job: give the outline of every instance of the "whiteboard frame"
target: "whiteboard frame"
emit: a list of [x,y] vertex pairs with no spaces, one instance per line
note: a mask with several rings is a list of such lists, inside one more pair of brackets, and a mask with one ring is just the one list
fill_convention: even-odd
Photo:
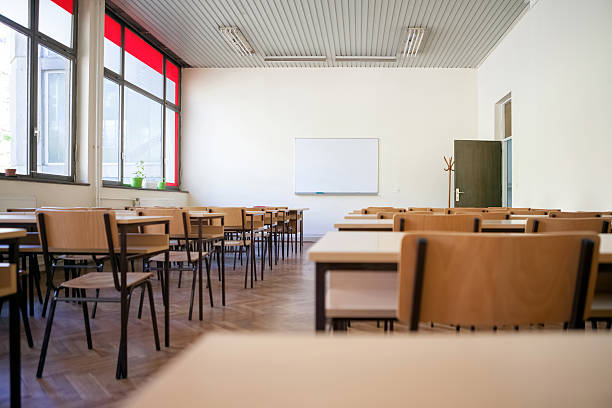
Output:
[[[348,196],[378,196],[380,192],[380,138],[363,138],[351,137],[347,138],[335,137],[298,137],[294,138],[293,155],[293,159],[294,163],[293,167],[294,177],[294,195],[314,196],[325,195]],[[377,154],[377,177],[376,192],[297,192],[297,180],[295,179],[297,171],[296,166],[297,162],[296,158],[297,140],[311,140],[314,139],[337,140],[376,140]]]

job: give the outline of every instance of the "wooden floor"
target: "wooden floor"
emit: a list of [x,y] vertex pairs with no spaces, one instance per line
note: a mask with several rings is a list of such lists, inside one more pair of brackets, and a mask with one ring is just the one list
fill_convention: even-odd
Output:
[[[46,319],[40,318],[40,306],[37,304],[36,316],[30,320],[36,347],[30,349],[22,338],[22,405],[39,407],[62,406],[112,406],[142,385],[152,375],[200,336],[213,331],[275,331],[312,333],[314,328],[314,265],[307,261],[306,251],[310,245],[305,244],[304,253],[279,262],[272,271],[265,269],[265,280],[256,282],[254,289],[243,289],[244,269],[231,270],[232,257],[227,257],[227,307],[220,307],[220,286],[218,280],[212,279],[216,305],[213,309],[205,302],[204,321],[187,320],[190,274],[184,273],[183,288],[177,289],[177,273],[172,276],[171,303],[171,348],[162,347],[162,351],[155,351],[148,307],[144,309],[142,321],[137,319],[137,301],[133,302],[130,316],[128,353],[129,359],[129,379],[117,381],[114,376],[116,366],[120,324],[118,304],[102,304],[98,310],[98,316],[92,322],[93,350],[87,350],[81,307],[74,304],[58,303],[43,379],[38,380],[35,375]],[[8,406],[8,320],[6,306],[0,318],[0,406]],[[160,336],[163,336],[163,310],[159,283],[153,280]],[[359,322],[352,325],[348,332],[376,332],[385,335],[375,323]],[[456,331],[450,327],[437,327],[433,329],[424,325],[423,330],[450,334]],[[396,332],[406,331],[405,327],[396,324]]]

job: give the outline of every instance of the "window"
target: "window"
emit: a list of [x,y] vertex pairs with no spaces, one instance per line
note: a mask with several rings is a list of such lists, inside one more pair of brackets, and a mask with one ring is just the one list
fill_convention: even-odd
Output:
[[[74,149],[73,123],[76,92],[74,88],[74,66],[76,59],[76,50],[73,46],[75,29],[74,13],[77,5],[74,0],[15,0],[0,2],[0,12],[3,18],[0,22],[0,172],[7,168],[15,168],[19,178],[43,178],[74,181],[73,153]],[[39,16],[30,23],[30,11]]]
[[164,179],[168,187],[178,189],[178,146],[180,113],[179,98],[180,71],[178,66],[161,52],[138,35],[132,28],[127,26],[112,14],[107,14],[105,18],[104,58],[105,74],[104,84],[103,129],[103,179],[105,185],[122,184],[130,184],[139,163],[144,163],[145,179],[156,181]]

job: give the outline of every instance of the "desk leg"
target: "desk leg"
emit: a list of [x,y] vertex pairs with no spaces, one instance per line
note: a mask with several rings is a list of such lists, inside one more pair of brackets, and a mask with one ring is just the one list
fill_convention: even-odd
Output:
[[127,378],[128,369],[127,360],[127,318],[128,314],[127,293],[127,253],[126,230],[124,226],[120,226],[120,285],[121,283],[120,298],[121,330],[119,352],[119,358],[116,376],[116,379]]
[[222,305],[224,306],[226,305],[225,278],[225,241],[226,240],[222,239],[221,244],[221,254],[222,282]]
[[302,253],[303,249],[303,212],[300,212],[300,253]]
[[[166,298],[165,313],[164,317],[165,323],[165,346],[168,347],[170,346],[170,320],[169,316],[170,302],[170,281],[169,277],[170,273],[169,266],[169,249],[165,254],[164,269],[164,273]],[[165,224],[165,234],[169,236],[169,220]]]
[[[202,284],[202,265],[203,261],[202,256],[202,219],[198,217],[198,254],[199,258],[198,271],[197,270],[199,284],[198,288],[199,304],[199,320],[202,321],[203,319],[203,296],[202,289],[203,291]],[[211,281],[207,283],[211,286]]]
[[21,401],[21,397],[20,393],[21,389],[21,383],[20,374],[21,370],[20,361],[20,344],[19,299],[17,293],[9,297],[9,339],[10,349],[10,391],[11,407],[20,407]]
[[315,270],[315,327],[316,331],[325,331],[325,279],[326,265],[321,263],[316,263]]

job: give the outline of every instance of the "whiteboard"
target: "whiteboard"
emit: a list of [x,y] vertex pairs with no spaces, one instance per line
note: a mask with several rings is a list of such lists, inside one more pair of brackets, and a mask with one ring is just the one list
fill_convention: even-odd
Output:
[[378,138],[295,138],[295,194],[378,194],[379,142]]

